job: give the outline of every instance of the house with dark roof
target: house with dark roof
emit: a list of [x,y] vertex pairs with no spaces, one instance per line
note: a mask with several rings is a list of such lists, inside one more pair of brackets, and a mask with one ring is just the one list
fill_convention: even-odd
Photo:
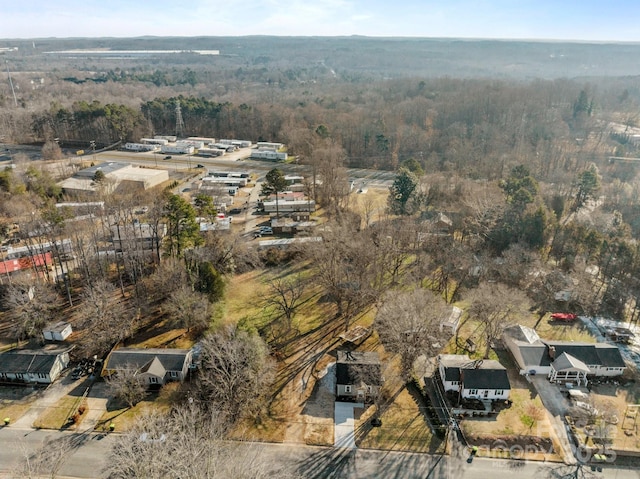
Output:
[[580,384],[587,384],[587,376],[618,376],[624,373],[626,365],[617,346],[606,343],[587,343],[583,342],[542,340],[533,329],[524,326],[518,325],[507,328],[504,332],[503,339],[505,346],[509,349],[520,369],[520,374],[527,375],[544,374],[552,381],[574,381]]
[[382,376],[381,365],[378,353],[372,352],[342,351],[337,351],[336,372],[336,399],[339,401],[350,400],[354,400],[358,402],[367,402],[373,400],[379,392],[384,380]]
[[45,384],[49,384],[55,381],[59,377],[63,370],[67,368],[69,363],[69,348],[61,350],[13,350],[0,354],[0,382],[6,383]]
[[162,385],[170,381],[183,381],[186,377],[192,362],[192,351],[183,349],[155,348],[144,349],[130,348],[121,348],[112,351],[107,358],[103,370],[103,375],[109,376],[120,371],[134,369],[141,378],[150,385]]
[[493,360],[472,360],[466,355],[456,355],[442,354],[437,357],[438,369],[445,393],[449,391],[457,392],[460,398],[486,400],[508,400],[510,393],[510,383],[506,368],[497,361]]

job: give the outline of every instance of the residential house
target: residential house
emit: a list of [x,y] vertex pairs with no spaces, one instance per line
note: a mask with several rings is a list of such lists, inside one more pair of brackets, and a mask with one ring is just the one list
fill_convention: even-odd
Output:
[[67,368],[69,363],[69,348],[62,350],[58,349],[54,350],[40,349],[42,350],[13,350],[0,354],[0,382],[7,383],[49,384],[55,381],[59,377],[63,370]]
[[192,351],[183,349],[155,348],[144,349],[130,348],[121,348],[112,351],[107,358],[103,370],[103,375],[117,374],[118,371],[133,369],[150,385],[162,385],[171,381],[183,381],[186,377],[192,362]]
[[604,377],[618,376],[624,373],[626,365],[617,346],[606,343],[590,343],[570,341],[560,341],[542,340],[533,329],[520,325],[507,328],[504,332],[503,339],[505,346],[509,349],[520,369],[520,374],[527,375],[544,374],[552,381],[568,381],[586,385],[588,376]]
[[378,353],[374,352],[338,351],[337,355],[336,370],[336,396],[337,400],[354,400],[358,402],[365,402],[372,401],[378,394],[383,382],[380,359]]
[[439,373],[445,393],[451,391],[458,393],[460,398],[486,400],[492,401],[497,400],[508,400],[510,393],[510,384],[506,368],[497,361],[493,360],[472,360],[466,355],[458,355],[440,354],[437,359]]

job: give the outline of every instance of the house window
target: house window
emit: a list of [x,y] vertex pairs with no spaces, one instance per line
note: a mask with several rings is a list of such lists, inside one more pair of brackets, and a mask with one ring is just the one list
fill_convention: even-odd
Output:
[[495,396],[500,396],[504,394],[504,390],[496,390],[495,392]]
[[352,391],[352,386],[348,385],[346,385],[345,388],[345,393],[351,393]]
[[367,386],[367,393],[371,394],[372,392],[372,386]]
[[157,384],[159,383],[159,379],[156,377],[153,376],[149,377],[149,382],[152,384]]
[[470,389],[468,392],[469,395],[471,396],[476,395],[478,394],[478,390],[476,389]]
[[178,372],[176,371],[170,371],[170,377],[173,378],[177,378],[178,376]]
[[459,381],[451,381],[451,383],[453,386],[457,386],[459,385]]
[[15,375],[17,379],[24,379],[24,374],[22,373],[16,373],[16,375]]
[[7,379],[7,374],[5,373],[0,373],[0,379],[5,380]]
[[42,379],[46,379],[47,378],[47,374],[43,373],[38,373],[38,378]]

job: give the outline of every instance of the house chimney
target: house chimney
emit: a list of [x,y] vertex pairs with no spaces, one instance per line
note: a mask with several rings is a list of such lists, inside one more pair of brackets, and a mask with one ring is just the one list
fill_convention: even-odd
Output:
[[555,346],[549,346],[548,351],[549,356],[551,360],[555,360],[556,350]]

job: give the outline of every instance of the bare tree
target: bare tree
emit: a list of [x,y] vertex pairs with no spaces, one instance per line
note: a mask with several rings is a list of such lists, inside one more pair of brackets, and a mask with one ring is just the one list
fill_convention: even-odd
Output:
[[299,274],[293,277],[281,278],[277,278],[269,282],[269,291],[267,299],[267,303],[275,307],[278,313],[280,313],[285,320],[288,330],[291,330],[293,326],[293,321],[296,311],[299,306],[306,287],[306,282]]
[[440,321],[450,312],[450,308],[441,297],[428,290],[420,288],[410,292],[389,291],[384,297],[375,319],[374,325],[386,349],[399,355],[401,359],[402,374],[405,381],[411,378],[414,362],[421,355],[431,356],[438,348],[444,335],[440,327]]
[[268,345],[258,336],[233,328],[210,335],[202,339],[202,355],[199,379],[200,394],[211,402],[213,406],[226,414],[233,422],[244,415],[258,414],[263,406],[263,400],[267,395],[275,374],[275,366],[269,355]]
[[103,280],[98,280],[91,285],[85,287],[82,293],[82,302],[78,309],[78,314],[84,325],[84,334],[82,342],[88,353],[101,353],[107,350],[114,344],[130,336],[134,329],[134,319],[127,310],[115,286],[110,282]]
[[[225,441],[228,425],[225,418],[214,409],[198,407],[198,403],[194,401],[174,409],[169,415],[151,414],[141,417],[128,433],[119,436],[113,445],[105,472],[113,479],[127,479],[133,477],[142,477],[150,479],[160,479],[168,477],[175,477],[213,479],[230,477],[238,479],[267,479],[274,476],[270,462],[249,442]],[[285,479],[292,479],[296,476],[286,470],[279,470],[276,475]]]
[[37,478],[44,478],[55,479],[71,453],[79,444],[78,439],[68,436],[52,439],[45,439],[40,447],[33,451],[29,450],[24,443],[19,444],[21,460],[19,464],[12,472],[11,477],[28,479]]
[[193,328],[198,330],[204,329],[209,325],[211,317],[210,315],[208,298],[205,294],[195,291],[185,285],[170,294],[163,306],[170,318],[170,322],[180,327],[185,327],[188,333]]
[[41,335],[44,327],[53,318],[53,314],[59,302],[59,296],[50,285],[41,283],[31,284],[27,281],[21,282],[14,282],[6,288],[4,299],[5,304],[10,311],[9,316],[14,324],[15,338],[20,339],[34,337]]
[[124,365],[126,366],[110,376],[107,381],[115,397],[125,402],[131,408],[143,399],[146,394],[146,385],[144,379],[140,377],[140,373],[139,369],[132,365]]
[[504,329],[514,322],[519,316],[529,314],[527,306],[527,299],[521,291],[496,283],[492,284],[484,283],[473,292],[472,305],[469,310],[470,316],[476,319],[481,325],[486,343],[484,358],[488,358],[493,342],[500,337]]

